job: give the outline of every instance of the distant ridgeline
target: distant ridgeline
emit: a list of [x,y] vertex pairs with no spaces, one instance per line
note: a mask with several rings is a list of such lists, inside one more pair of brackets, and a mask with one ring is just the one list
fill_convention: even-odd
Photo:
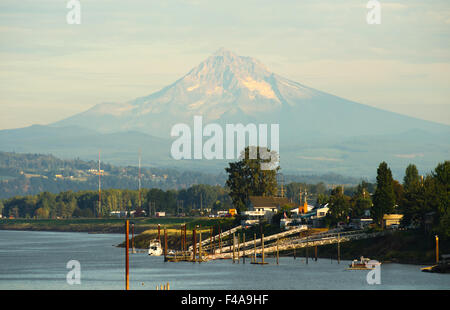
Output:
[[[28,154],[0,152],[0,199],[9,198],[15,196],[34,195],[44,191],[55,193],[66,191],[96,190],[98,186],[98,161],[86,161],[78,159],[68,160],[62,160],[52,155],[38,154]],[[217,174],[210,174],[194,171],[184,171],[168,168],[143,168],[141,170],[141,184],[142,188],[176,189],[187,188],[195,184],[224,185],[227,177],[225,172]],[[101,166],[102,174],[102,189],[128,189],[133,190],[138,188],[138,167],[129,166],[125,167],[115,166],[103,162]],[[355,185],[361,181],[356,178],[346,177],[333,173],[321,176],[317,175],[303,176],[285,174],[283,183],[296,182],[314,184],[322,182],[328,185],[340,184]]]
[[[65,191],[98,190],[98,161],[86,161],[78,159],[68,160],[62,160],[51,155],[37,154],[27,154],[0,152],[0,199],[21,195],[34,195],[44,191],[55,193]],[[147,168],[141,167],[141,187],[146,188],[172,189],[189,187],[194,184],[224,185],[226,178],[225,173],[219,174],[209,174],[191,171],[183,171],[167,168]],[[106,163],[101,163],[102,189],[114,188],[119,189],[129,189],[133,190],[138,188],[138,167],[129,166],[125,167],[113,166]]]

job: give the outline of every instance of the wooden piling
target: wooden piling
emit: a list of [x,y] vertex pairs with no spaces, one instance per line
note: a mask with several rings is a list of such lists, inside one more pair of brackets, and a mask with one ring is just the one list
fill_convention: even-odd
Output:
[[235,263],[235,240],[236,242],[235,238],[235,234],[234,232],[232,236],[233,240],[232,251],[233,252],[232,255],[232,262]]
[[276,246],[276,254],[277,256],[276,255],[277,266],[279,263],[279,240],[277,237]]
[[264,255],[265,257],[264,253],[265,255],[264,250],[264,234],[261,235],[262,249],[262,264],[264,264]]
[[[245,251],[245,247],[244,245],[243,252],[243,264],[245,264],[245,255],[246,255]],[[245,244],[245,233],[244,231],[243,238],[243,244]]]
[[196,260],[197,249],[196,236],[196,229],[194,229],[193,232],[193,262],[197,261]]
[[168,249],[167,231],[165,227],[164,229],[164,260],[167,261]]
[[160,224],[158,224],[158,240],[161,245],[160,232]]
[[221,254],[222,252],[221,237],[221,229],[219,225],[219,250]]
[[184,225],[184,250],[186,253],[187,249],[187,228],[185,223]]
[[237,237],[238,238],[237,241],[238,245],[237,246],[237,262],[240,263],[240,235],[238,232]]
[[181,224],[180,229],[180,250],[182,251],[184,250],[183,237],[183,227]]
[[131,226],[132,234],[132,253],[135,253],[135,245],[134,240],[135,242],[134,229],[134,224],[133,222]]
[[129,220],[126,220],[125,231],[126,246],[125,265],[125,289],[128,290],[129,290]]
[[214,254],[213,251],[213,228],[211,225],[210,230],[210,253],[211,255]]
[[315,261],[319,260],[318,259],[317,246],[316,244],[315,246]]
[[202,238],[201,229],[199,232],[199,264],[202,260]]
[[256,263],[256,232],[254,235],[254,257],[253,260],[254,258],[254,263]]
[[339,265],[340,262],[340,233],[338,233],[338,241],[337,245],[338,253],[337,259]]
[[308,250],[309,246],[309,237],[307,237],[306,245],[305,249],[306,257],[306,264],[308,264],[309,252]]

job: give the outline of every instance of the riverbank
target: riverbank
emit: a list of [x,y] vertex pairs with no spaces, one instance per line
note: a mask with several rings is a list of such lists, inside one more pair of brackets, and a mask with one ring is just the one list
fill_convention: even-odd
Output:
[[[85,218],[81,219],[0,219],[0,230],[38,231],[70,232],[105,233],[124,233],[124,229],[125,219],[113,218]],[[198,225],[204,226],[217,225],[227,225],[228,222],[231,223],[231,219],[212,219],[200,217],[169,217],[165,218],[137,218],[129,219],[130,223],[134,223],[136,234],[157,229],[158,223],[162,228],[175,229],[186,223],[189,230]]]
[[[425,235],[419,231],[409,230],[411,231],[397,231],[391,234],[371,239],[358,240],[340,243],[340,256],[342,260],[352,260],[363,256],[386,263],[391,262],[396,263],[426,265],[435,263],[435,239],[433,235]],[[214,234],[217,234],[217,228],[220,224],[223,232],[233,226],[233,219],[216,219],[192,217],[186,218],[142,218],[130,219],[135,225],[135,247],[147,250],[150,240],[157,238],[157,226],[161,224],[161,238],[163,242],[163,228],[167,229],[169,249],[181,249],[180,238],[181,232],[180,228],[183,223],[187,225],[187,244],[192,245],[192,230],[198,225],[203,228],[202,233],[203,240],[209,237],[209,226],[216,227]],[[0,219],[0,230],[43,231],[66,232],[109,233],[124,233],[124,219],[109,218],[107,219]],[[318,247],[318,257],[337,260],[337,244]],[[441,238],[439,242],[440,253],[450,254],[450,241]],[[266,224],[263,230],[266,236],[278,232],[279,229]],[[247,238],[255,233],[259,236],[259,228],[251,228],[246,230]],[[305,257],[306,249],[297,249],[295,255],[299,257]],[[294,256],[294,251],[279,253],[283,256]],[[310,257],[314,257],[314,248],[308,251]],[[123,242],[117,246],[123,246]]]

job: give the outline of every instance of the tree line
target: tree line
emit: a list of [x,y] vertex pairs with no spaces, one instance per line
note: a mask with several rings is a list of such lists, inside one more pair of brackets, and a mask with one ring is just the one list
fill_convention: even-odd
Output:
[[175,215],[183,213],[191,215],[195,215],[208,209],[217,210],[231,208],[231,200],[226,189],[220,186],[199,184],[191,186],[187,189],[173,190],[162,190],[157,188],[136,190],[120,189],[112,189],[102,190],[99,203],[99,192],[91,190],[81,191],[66,191],[56,194],[45,191],[36,195],[18,196],[0,201],[0,211],[5,217],[24,218],[62,218],[85,217],[108,217],[111,211],[125,211],[129,214],[132,210],[136,212],[136,216],[152,215],[160,211]]
[[449,206],[450,160],[441,163],[430,173],[425,176],[420,176],[417,167],[411,163],[406,169],[402,184],[393,178],[391,170],[385,162],[381,163],[377,170],[376,186],[373,194],[370,195],[364,182],[359,185],[353,196],[345,195],[340,187],[332,191],[328,201],[330,210],[327,216],[328,225],[334,225],[338,222],[347,222],[352,218],[359,217],[369,210],[370,216],[379,227],[383,227],[383,215],[388,214],[403,214],[401,226],[418,228],[427,233],[437,233],[443,236],[450,237],[450,213]]

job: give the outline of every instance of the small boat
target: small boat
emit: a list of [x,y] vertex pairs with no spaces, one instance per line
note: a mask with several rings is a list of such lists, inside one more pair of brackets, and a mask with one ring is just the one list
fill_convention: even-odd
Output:
[[382,263],[375,261],[368,259],[370,258],[365,258],[362,256],[361,255],[359,262],[357,259],[353,260],[351,264],[349,266],[348,270],[372,270],[376,268],[376,266],[382,265],[380,264]]
[[160,256],[164,253],[163,252],[160,241],[157,239],[155,239],[150,241],[148,252],[148,255],[153,256]]

